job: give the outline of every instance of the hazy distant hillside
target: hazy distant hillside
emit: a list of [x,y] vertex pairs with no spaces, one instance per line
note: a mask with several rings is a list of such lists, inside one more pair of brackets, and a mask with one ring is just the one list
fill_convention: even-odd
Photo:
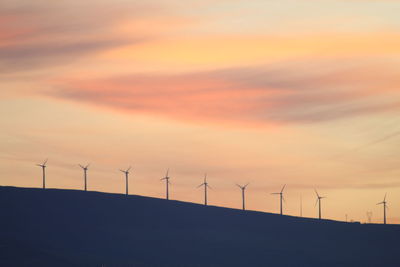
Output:
[[5,187],[0,187],[1,218],[0,223],[0,266],[174,266],[361,266],[400,266],[400,225],[365,225],[308,219],[215,207],[206,207],[195,204],[144,197],[69,190],[48,190]]

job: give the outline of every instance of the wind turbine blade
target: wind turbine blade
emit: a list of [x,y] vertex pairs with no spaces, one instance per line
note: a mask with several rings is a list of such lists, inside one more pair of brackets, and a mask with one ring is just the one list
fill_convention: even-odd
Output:
[[204,185],[204,184],[205,183],[201,184],[195,188],[198,188]]
[[125,171],[128,172],[129,172],[129,171],[132,167],[130,165],[129,168]]
[[381,203],[377,203],[376,205],[384,204],[384,202],[379,202]]
[[316,189],[314,189],[315,192],[318,198],[320,197]]
[[41,164],[36,164],[36,166],[43,167]]
[[285,184],[281,190],[280,193],[282,193],[284,191],[286,184]]
[[85,168],[88,168],[90,165],[90,163],[86,165]]
[[387,193],[386,192],[384,198],[383,202],[387,201],[386,200],[386,197]]
[[163,177],[165,178],[161,178],[160,180],[165,180],[167,178]]
[[80,167],[84,169],[84,168],[85,167],[80,164],[78,164]]
[[279,194],[281,193],[270,193],[273,195]]
[[169,173],[169,168],[168,168],[166,173],[166,177],[168,177]]
[[316,207],[317,203],[318,205],[319,198],[317,198],[316,202],[314,207]]
[[248,183],[243,187],[245,188],[250,184]]
[[211,189],[213,188],[207,184],[206,186]]
[[48,161],[48,159],[46,159],[42,165],[45,165]]
[[238,184],[236,184],[238,187],[242,189],[242,188],[243,187]]

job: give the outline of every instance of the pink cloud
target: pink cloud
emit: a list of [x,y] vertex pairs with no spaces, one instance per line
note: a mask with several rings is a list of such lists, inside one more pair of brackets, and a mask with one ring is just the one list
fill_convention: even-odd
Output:
[[[126,45],[134,45],[152,38],[143,32],[136,32],[130,35],[123,35],[115,30],[122,22],[129,21],[134,25],[134,21],[153,18],[156,8],[149,5],[137,3],[87,1],[78,3],[73,3],[69,1],[16,1],[6,2],[0,11],[0,75],[16,72],[65,65],[84,57],[99,52]],[[163,9],[161,4],[157,9]]]
[[398,73],[376,68],[362,66],[347,69],[325,68],[301,68],[302,62],[277,68],[270,67],[229,69],[205,72],[179,74],[175,75],[157,74],[141,75],[137,74],[93,80],[66,79],[58,81],[54,91],[47,93],[59,98],[72,100],[130,113],[148,113],[183,120],[211,122],[224,122],[258,124],[319,122],[383,112],[399,112],[400,101],[392,97],[400,93],[396,86],[400,81]]

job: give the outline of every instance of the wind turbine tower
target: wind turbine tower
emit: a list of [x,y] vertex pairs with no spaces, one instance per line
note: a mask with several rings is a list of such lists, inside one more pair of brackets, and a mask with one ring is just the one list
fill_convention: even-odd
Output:
[[169,200],[169,186],[170,182],[169,181],[170,177],[168,176],[169,174],[169,169],[167,169],[166,175],[165,177],[160,179],[161,180],[165,180],[166,182],[166,199]]
[[88,164],[85,166],[84,166],[80,164],[78,165],[83,169],[84,175],[84,191],[87,191],[87,171],[90,164]]
[[285,188],[286,184],[282,187],[282,188],[280,192],[275,193],[271,193],[271,194],[276,195],[280,195],[280,215],[283,215],[283,200],[284,202],[283,192]]
[[208,184],[207,179],[207,173],[206,175],[205,173],[204,182],[197,187],[198,188],[202,186],[204,186],[204,204],[206,207],[208,203],[207,202],[207,190],[208,188],[212,189],[211,188]]
[[387,207],[386,194],[385,195],[383,201],[379,203],[377,203],[377,205],[381,205],[382,203],[384,210],[384,224],[386,224],[386,211]]
[[242,209],[245,210],[245,190],[249,183],[245,184],[247,185],[242,186],[238,184],[235,184],[241,189],[242,193]]
[[131,165],[128,169],[124,170],[119,170],[125,174],[126,186],[126,194],[128,197],[128,180],[129,172],[131,168]]
[[43,189],[47,188],[46,187],[45,179],[46,177],[46,172],[45,170],[47,161],[49,160],[47,159],[41,164],[35,164],[38,166],[42,168],[42,175],[43,185]]
[[319,218],[321,221],[321,199],[325,198],[327,197],[320,196],[317,191],[316,189],[315,192],[317,196],[317,200],[315,205],[317,205],[317,202],[319,207],[318,209],[319,211]]

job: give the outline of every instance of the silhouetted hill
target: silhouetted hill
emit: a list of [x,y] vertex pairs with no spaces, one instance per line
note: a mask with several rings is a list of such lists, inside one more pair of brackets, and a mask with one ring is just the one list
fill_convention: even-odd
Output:
[[206,207],[196,204],[145,197],[82,191],[49,189],[45,190],[9,187],[0,187],[1,218],[0,223],[0,266],[161,266],[181,267],[203,266],[400,266],[400,225],[366,225],[309,219],[216,207]]

